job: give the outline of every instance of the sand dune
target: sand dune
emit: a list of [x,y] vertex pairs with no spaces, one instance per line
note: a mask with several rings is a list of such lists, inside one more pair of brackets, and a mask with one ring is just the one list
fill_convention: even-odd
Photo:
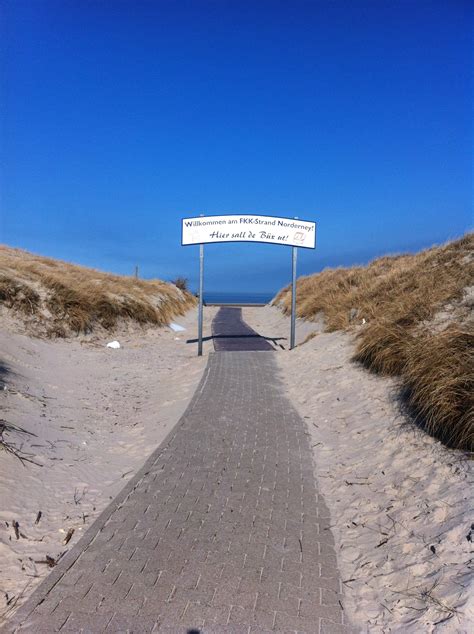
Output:
[[[374,376],[349,361],[354,347],[352,336],[344,333],[322,333],[322,324],[299,322],[296,336],[299,344],[313,332],[317,335],[294,351],[288,352],[289,320],[274,307],[244,309],[243,317],[258,333],[277,340],[277,358],[290,398],[306,421],[314,452],[314,473],[331,513],[340,571],[344,582],[348,617],[362,632],[470,632],[474,626],[474,610],[469,595],[471,580],[468,567],[472,536],[469,502],[472,468],[462,452],[447,449],[436,440],[404,423],[393,399],[395,380]],[[99,336],[52,341],[33,339],[15,332],[14,322],[4,328],[0,341],[6,371],[6,389],[1,394],[6,420],[37,435],[8,434],[4,435],[37,464],[21,464],[13,455],[0,454],[0,486],[3,505],[0,513],[2,614],[7,618],[49,571],[48,557],[54,560],[70,548],[177,422],[199,381],[206,359],[196,358],[196,344],[186,344],[186,339],[196,337],[196,310],[177,321],[188,329],[181,334],[164,329],[113,334],[124,346],[118,351],[104,347],[110,337]],[[210,335],[210,322],[217,309],[205,308],[205,335]],[[212,341],[206,341],[205,356],[212,348]]]

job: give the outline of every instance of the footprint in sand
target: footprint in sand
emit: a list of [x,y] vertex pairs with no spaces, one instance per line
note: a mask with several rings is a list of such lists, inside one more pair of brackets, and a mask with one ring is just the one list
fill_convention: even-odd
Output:
[[402,552],[405,554],[409,554],[418,549],[417,545],[412,543],[405,543],[402,548]]
[[434,511],[432,515],[433,520],[438,523],[442,523],[446,520],[447,516],[447,512],[446,508],[442,507],[437,507]]
[[356,561],[360,558],[360,550],[354,547],[347,547],[341,552],[341,556],[344,561],[352,563]]
[[430,570],[431,566],[427,564],[416,564],[409,569],[413,577],[425,577]]

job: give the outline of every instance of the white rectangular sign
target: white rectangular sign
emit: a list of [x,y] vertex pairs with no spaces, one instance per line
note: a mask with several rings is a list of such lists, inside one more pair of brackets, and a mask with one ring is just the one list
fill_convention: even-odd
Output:
[[236,214],[235,215],[205,216],[182,219],[182,246],[221,242],[238,242],[243,241],[268,243],[314,249],[315,245],[316,223],[297,219],[258,215]]

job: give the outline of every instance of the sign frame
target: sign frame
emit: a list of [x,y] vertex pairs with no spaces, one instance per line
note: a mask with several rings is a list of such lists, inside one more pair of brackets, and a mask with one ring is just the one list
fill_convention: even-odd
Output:
[[[268,214],[252,213],[228,213],[224,214],[203,215],[191,217],[181,217],[181,246],[196,246],[200,244],[225,244],[239,242],[262,244],[272,244],[278,246],[285,246],[308,249],[315,249],[317,245],[316,243],[317,225],[316,221],[295,217],[277,216]],[[208,219],[224,217],[234,217],[245,218],[245,216],[277,219],[291,222],[296,220],[314,225],[314,246],[307,246],[300,244],[296,244],[273,241],[265,240],[246,239],[220,240],[214,240],[201,242],[183,243],[184,222],[202,219],[204,220]]]
[[[291,316],[290,345],[290,350],[294,349],[295,345],[296,319],[296,284],[297,254],[298,248],[312,249],[316,249],[316,235],[317,225],[316,221],[300,219],[299,217],[295,217],[291,218],[266,214],[248,214],[243,213],[239,214],[223,214],[207,216],[200,214],[200,216],[189,217],[181,219],[181,246],[199,246],[199,291],[198,314],[198,356],[202,356],[203,350],[203,299],[204,277],[204,244],[225,244],[237,242],[255,243],[291,247],[292,249],[292,277]],[[244,217],[246,216],[267,218],[305,222],[314,225],[314,246],[306,246],[298,244],[287,243],[270,240],[260,240],[240,238],[229,240],[215,240],[200,242],[183,242],[184,236],[184,222],[201,219],[225,217]]]

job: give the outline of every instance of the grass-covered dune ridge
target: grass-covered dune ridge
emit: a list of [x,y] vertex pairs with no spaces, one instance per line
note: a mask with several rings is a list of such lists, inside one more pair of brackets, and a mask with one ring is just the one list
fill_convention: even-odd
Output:
[[197,301],[191,294],[161,280],[138,280],[132,277],[115,275],[45,257],[34,255],[25,251],[0,245],[0,304],[24,323],[28,331],[34,334],[61,337],[79,333],[90,333],[98,329],[112,330],[121,325],[137,324],[162,326],[178,315],[184,314]]
[[[299,278],[297,284],[297,315],[310,320],[323,316],[327,330],[354,330],[356,334],[355,360],[376,373],[401,377],[400,397],[403,405],[421,427],[450,446],[472,451],[474,442],[474,233],[469,233],[461,239],[411,255],[388,256],[377,259],[368,265],[324,270],[320,273]],[[278,294],[274,301],[287,315],[291,309],[291,290],[288,286]]]

